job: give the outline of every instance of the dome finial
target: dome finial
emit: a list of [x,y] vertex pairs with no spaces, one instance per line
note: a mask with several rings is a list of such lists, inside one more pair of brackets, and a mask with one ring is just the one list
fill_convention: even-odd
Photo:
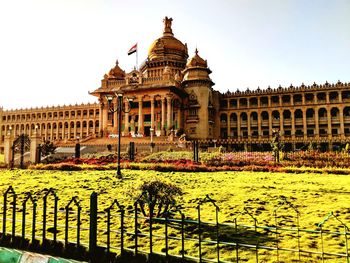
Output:
[[172,18],[168,18],[167,15],[163,20],[164,26],[164,30],[163,34],[164,36],[168,35],[169,36],[173,36],[172,29],[171,27],[173,19]]
[[116,61],[116,66],[120,65],[119,64],[118,58]]
[[198,54],[198,48],[196,46],[195,53],[197,56]]

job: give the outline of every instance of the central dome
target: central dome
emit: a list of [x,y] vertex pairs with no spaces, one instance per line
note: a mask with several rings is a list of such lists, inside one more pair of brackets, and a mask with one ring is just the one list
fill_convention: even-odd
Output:
[[171,26],[172,18],[165,17],[164,21],[164,29],[163,36],[154,41],[149,48],[148,55],[149,60],[154,60],[168,58],[172,58],[176,59],[187,60],[188,54],[187,45],[182,43],[182,42],[175,38],[172,32]]

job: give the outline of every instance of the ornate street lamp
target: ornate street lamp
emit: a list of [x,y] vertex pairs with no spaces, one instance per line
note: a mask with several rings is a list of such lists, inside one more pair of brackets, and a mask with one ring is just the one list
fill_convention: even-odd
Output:
[[[117,158],[117,170],[116,175],[119,179],[120,178],[122,177],[120,167],[120,146],[121,134],[121,130],[122,112],[127,113],[131,112],[131,103],[133,100],[133,98],[126,98],[128,103],[128,109],[124,109],[123,104],[123,93],[120,92],[116,93],[116,92],[113,94],[106,94],[105,96],[107,100],[108,104],[108,108],[111,113],[117,113],[118,115],[118,137]],[[114,98],[117,98],[117,104],[114,108],[112,102]]]
[[153,149],[155,145],[153,141],[154,130],[155,129],[151,127],[150,130],[150,138],[151,142],[150,143],[150,147],[151,153],[153,153]]

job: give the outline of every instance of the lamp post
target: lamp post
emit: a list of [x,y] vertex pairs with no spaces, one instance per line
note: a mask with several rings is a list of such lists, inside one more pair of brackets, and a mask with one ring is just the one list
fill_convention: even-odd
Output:
[[150,145],[151,149],[151,153],[153,153],[154,143],[153,142],[153,138],[154,128],[150,128],[150,135],[151,141]]
[[[108,108],[111,113],[117,113],[118,115],[118,137],[117,158],[117,170],[116,175],[119,179],[120,178],[122,177],[120,167],[120,148],[121,134],[121,130],[122,112],[127,113],[131,112],[131,103],[133,100],[133,98],[127,98],[129,109],[124,109],[123,106],[123,93],[120,92],[118,93],[115,92],[114,94],[109,94],[105,95],[108,103]],[[117,104],[115,108],[113,104],[112,105],[113,98],[117,98]]]

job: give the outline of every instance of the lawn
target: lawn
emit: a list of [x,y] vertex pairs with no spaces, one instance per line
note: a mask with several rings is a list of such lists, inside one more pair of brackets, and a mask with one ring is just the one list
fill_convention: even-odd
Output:
[[[51,187],[56,189],[59,199],[59,208],[63,209],[72,196],[78,196],[82,207],[82,211],[87,212],[89,205],[89,196],[95,190],[99,195],[99,211],[102,211],[109,206],[114,198],[131,210],[133,202],[129,194],[141,181],[156,177],[162,178],[171,182],[182,188],[183,192],[182,200],[183,212],[188,218],[197,219],[197,212],[196,207],[200,199],[208,195],[215,200],[220,209],[219,218],[219,223],[232,223],[236,217],[240,215],[244,208],[257,220],[259,226],[275,226],[274,210],[280,205],[283,200],[295,207],[300,212],[300,229],[316,229],[315,224],[320,223],[331,210],[345,224],[350,225],[350,177],[341,175],[317,174],[304,173],[300,174],[239,172],[187,173],[123,170],[123,180],[117,179],[114,171],[81,171],[73,172],[29,170],[0,170],[0,191],[2,195],[11,184],[17,193],[31,192],[39,199],[38,207],[42,206],[42,200],[43,190]],[[294,210],[285,205],[278,210],[279,220],[285,226],[295,226],[297,221]],[[321,251],[321,245],[319,235],[310,233],[309,237],[302,237],[300,241],[303,248],[315,251]],[[338,237],[333,236],[326,239],[324,246],[331,251],[339,252],[344,252],[344,242]],[[205,205],[202,210],[201,220],[208,221],[215,221],[215,212],[212,206]],[[325,223],[324,229],[341,230],[336,219]],[[234,260],[232,248],[223,248],[222,259]],[[189,242],[186,250],[186,254],[196,256],[196,245]],[[246,215],[241,215],[238,222],[253,225],[252,219]],[[291,236],[286,235],[286,239],[280,243],[295,249],[295,243],[291,244]],[[203,250],[206,256],[215,255],[215,247],[209,246]],[[259,261],[264,259],[268,261],[272,252],[264,251],[259,257]],[[243,251],[240,257],[254,257],[255,253]],[[317,262],[316,258],[312,259],[309,255],[305,255],[307,262]],[[82,216],[83,222],[82,228],[87,227],[87,216]],[[105,221],[101,214],[100,219],[101,227],[105,228]],[[174,243],[172,248],[174,253],[179,251],[178,245]],[[262,242],[269,246],[271,240],[261,238]],[[89,234],[86,229],[81,232],[84,238]],[[231,230],[227,230],[228,241],[234,242],[229,236]],[[100,243],[105,237],[101,231]],[[24,195],[20,193],[19,200],[23,199]],[[270,231],[264,231],[265,236]],[[131,236],[129,243],[133,242]],[[0,203],[4,203],[2,197]],[[337,262],[335,259],[329,262]],[[158,251],[162,250],[160,245]],[[226,231],[224,227],[222,231]]]

